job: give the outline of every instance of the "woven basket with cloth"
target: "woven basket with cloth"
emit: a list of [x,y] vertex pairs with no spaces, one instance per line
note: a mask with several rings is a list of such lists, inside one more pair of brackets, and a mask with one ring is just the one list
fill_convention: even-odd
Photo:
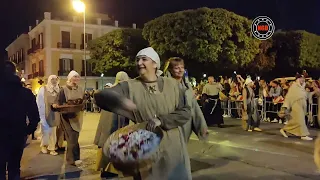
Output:
[[[139,172],[139,170],[143,169],[147,169],[151,168],[152,163],[158,160],[159,154],[159,145],[157,148],[148,154],[147,158],[138,160],[137,161],[123,162],[118,159],[114,159],[110,158],[110,161],[115,168],[124,173],[128,175],[133,175]],[[115,140],[119,140],[119,135],[123,135],[142,129],[146,129],[147,122],[143,122],[143,123],[136,124],[127,126],[120,129],[111,134],[108,139],[104,145],[103,149],[104,153],[107,157],[110,157],[110,150],[111,142]],[[163,132],[162,131],[159,127],[155,129],[154,133],[162,140],[163,136]]]

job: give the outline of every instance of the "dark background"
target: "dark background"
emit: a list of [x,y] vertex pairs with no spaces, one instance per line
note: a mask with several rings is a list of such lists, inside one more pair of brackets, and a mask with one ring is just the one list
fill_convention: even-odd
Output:
[[[191,9],[201,7],[218,8],[223,8],[254,20],[256,16],[264,15],[269,16],[275,22],[276,29],[291,30],[303,30],[320,35],[320,0],[271,0],[267,1],[249,0],[87,0],[88,8],[88,13],[93,12],[97,12],[109,14],[114,20],[118,20],[120,26],[126,26],[135,23],[141,28],[144,23],[163,14],[187,9]],[[1,31],[2,37],[0,41],[0,57],[6,57],[6,53],[5,49],[19,34],[28,32],[28,25],[34,25],[36,19],[43,20],[43,12],[48,11],[53,13],[53,15],[62,14],[72,15],[74,12],[71,7],[71,0],[2,0],[0,5]]]

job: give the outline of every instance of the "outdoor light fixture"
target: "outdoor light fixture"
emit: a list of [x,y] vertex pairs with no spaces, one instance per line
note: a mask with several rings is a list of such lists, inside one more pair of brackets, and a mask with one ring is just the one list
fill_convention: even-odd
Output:
[[204,79],[207,75],[205,74],[203,74]]
[[87,65],[86,48],[87,39],[86,32],[86,7],[84,2],[80,0],[72,0],[73,9],[79,13],[83,13],[83,33],[84,39],[83,37],[83,42],[84,48],[83,46],[84,62],[84,74],[85,86],[84,90],[88,89],[87,88]]
[[72,4],[75,11],[79,12],[77,13],[81,13],[85,12],[85,6],[84,2],[83,2],[80,0],[73,0]]
[[102,72],[101,77],[104,77],[104,74]]

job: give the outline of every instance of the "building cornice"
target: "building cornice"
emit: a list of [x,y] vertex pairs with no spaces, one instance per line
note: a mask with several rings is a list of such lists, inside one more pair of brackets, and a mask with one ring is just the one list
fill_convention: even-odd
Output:
[[45,19],[43,20],[37,25],[28,32],[29,35],[36,33],[40,28],[44,27],[46,22],[51,21],[49,20]]
[[[39,23],[39,24],[30,30],[28,34],[31,35],[35,33],[39,30],[46,25],[46,23],[57,25],[66,26],[79,27],[83,27],[83,23],[81,22],[64,21],[60,20],[51,20],[45,19]],[[87,29],[88,28],[97,29],[108,29],[112,28],[117,29],[120,28],[115,26],[109,25],[104,25],[90,24],[86,24]]]
[[[71,25],[73,27],[83,27],[83,22],[76,22],[68,21],[54,20],[50,20],[51,25],[52,24],[65,26],[69,26]],[[105,25],[101,24],[101,25],[96,24],[92,24],[86,23],[86,27],[88,28],[101,29],[101,28],[104,29],[108,29],[112,28],[117,29],[120,28],[115,26],[109,25]]]
[[18,41],[24,36],[29,38],[28,34],[24,33],[22,34],[9,44],[5,49],[7,51],[8,51],[10,47],[14,44],[16,44],[14,43]]

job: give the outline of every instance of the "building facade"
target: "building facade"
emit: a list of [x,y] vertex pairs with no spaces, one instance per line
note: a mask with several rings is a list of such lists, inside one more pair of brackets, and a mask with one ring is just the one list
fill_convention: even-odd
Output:
[[27,72],[26,71],[26,65],[28,62],[28,54],[27,54],[29,47],[30,49],[29,42],[29,36],[26,32],[25,34],[22,34],[15,39],[6,49],[8,57],[8,59],[16,64],[18,72],[19,75],[24,76],[24,74],[29,73]]
[[[101,77],[101,75],[93,73],[94,66],[87,60],[90,60],[90,52],[86,50],[86,57],[84,57],[84,39],[85,37],[86,43],[93,39],[97,38],[113,30],[118,29],[118,22],[116,21],[110,25],[106,25],[103,23],[107,20],[103,19],[105,15],[94,19],[86,20],[86,34],[84,35],[83,19],[79,17],[74,17],[70,20],[60,19],[53,18],[50,12],[44,12],[44,19],[41,21],[36,20],[36,26],[34,27],[29,26],[29,30],[28,34],[20,35],[29,39],[20,43],[24,44],[23,48],[25,60],[23,65],[24,71],[24,78],[31,83],[35,94],[51,74],[60,76],[60,84],[64,84],[68,74],[71,70],[75,70],[83,77],[85,73],[84,70],[84,64],[87,63],[87,89],[97,89],[103,87],[103,85],[109,82],[114,83],[114,77]],[[19,38],[7,47],[8,55],[15,62],[18,55],[13,54],[19,51],[13,49]],[[84,81],[81,81],[82,88],[84,86]]]

